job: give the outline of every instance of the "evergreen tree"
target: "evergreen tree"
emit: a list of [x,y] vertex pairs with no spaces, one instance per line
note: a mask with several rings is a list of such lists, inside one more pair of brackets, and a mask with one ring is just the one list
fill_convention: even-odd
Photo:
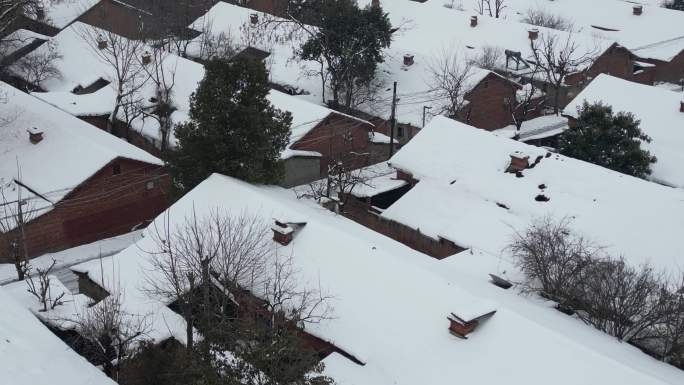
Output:
[[190,101],[190,121],[175,127],[175,134],[178,141],[177,149],[168,153],[167,164],[175,185],[181,191],[187,191],[215,172],[236,177],[254,183],[277,183],[282,176],[283,170],[280,154],[289,141],[291,120],[291,114],[274,108],[266,98],[269,92],[268,75],[262,62],[246,59],[230,61],[216,59],[206,63],[206,74]]
[[302,47],[300,57],[304,60],[312,60],[321,63],[325,68],[322,78],[329,78],[334,102],[349,107],[353,104],[355,94],[360,89],[369,86],[374,78],[378,63],[384,62],[383,49],[390,46],[393,31],[387,14],[379,7],[358,8],[355,0],[324,0],[304,1],[298,0],[291,7],[301,20],[316,20],[317,30],[310,34],[309,38]]
[[564,155],[583,160],[620,172],[638,177],[643,178],[651,173],[650,165],[656,162],[657,158],[639,146],[644,142],[651,143],[651,138],[642,132],[639,127],[640,122],[630,113],[620,112],[614,115],[611,107],[598,103],[589,105],[586,101],[579,110],[579,115],[576,126],[570,129],[560,136],[558,150]]

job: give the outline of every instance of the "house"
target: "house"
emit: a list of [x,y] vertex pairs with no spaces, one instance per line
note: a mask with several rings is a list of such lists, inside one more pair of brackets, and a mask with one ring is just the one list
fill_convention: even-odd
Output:
[[[541,12],[559,17],[565,21],[563,28],[571,27],[578,33],[597,36],[615,41],[635,54],[635,70],[639,69],[646,70],[653,66],[652,72],[655,80],[678,83],[684,75],[684,32],[671,26],[684,24],[684,14],[679,11],[667,9],[661,6],[662,1],[641,4],[631,1],[604,1],[599,5],[593,0],[557,0],[552,2],[533,0],[507,0],[502,11],[503,18],[521,21],[526,20],[530,12]],[[430,0],[424,5],[437,9],[444,10],[441,0]],[[621,76],[613,72],[604,72],[616,76]]]
[[[2,383],[16,385],[50,384],[79,385],[115,385],[116,383],[74,351],[49,330],[44,324],[21,303],[14,298],[5,287],[0,287],[0,359],[3,366]],[[25,285],[22,281],[22,290],[26,292]]]
[[[684,379],[682,372],[549,307],[548,303],[493,286],[485,272],[502,261],[481,251],[467,251],[443,261],[434,260],[305,200],[298,200],[291,191],[276,187],[250,185],[232,178],[214,174],[173,205],[169,212],[156,220],[159,226],[177,228],[193,213],[201,218],[215,207],[221,207],[228,212],[250,213],[268,226],[280,229],[278,234],[268,231],[263,235],[272,245],[274,255],[292,256],[297,289],[316,287],[333,298],[331,318],[305,326],[306,333],[326,343],[329,349],[320,351],[325,373],[339,383],[366,385],[412,384],[452,384],[455,378],[471,383],[548,384],[550,379],[557,385],[616,383],[627,385],[651,385],[680,384]],[[109,291],[122,293],[122,310],[132,314],[148,314],[155,337],[172,336],[182,339],[184,327],[167,307],[166,301],[150,295],[141,284],[151,274],[149,252],[156,251],[151,228],[137,244],[100,262],[90,262],[74,267],[87,279]],[[452,326],[450,319],[462,320],[463,327]],[[468,128],[475,134],[493,135]],[[298,223],[297,230],[286,223]]]
[[648,179],[671,187],[684,188],[684,171],[681,167],[684,163],[684,155],[681,150],[684,145],[684,95],[680,92],[676,92],[658,87],[647,86],[627,81],[607,75],[601,75],[579,94],[575,100],[566,107],[563,113],[570,118],[571,124],[575,123],[578,116],[578,110],[585,101],[591,104],[599,102],[612,107],[614,113],[623,112],[632,113],[636,119],[640,121],[639,128],[653,140],[649,143],[642,142],[641,146],[657,157],[657,162],[651,165],[652,174],[647,177]]
[[0,263],[13,263],[9,250],[16,245],[12,240],[21,229],[16,226],[22,222],[27,254],[33,257],[48,252],[60,250],[128,232],[135,228],[143,226],[167,207],[167,193],[169,181],[161,160],[34,97],[26,94],[4,83],[0,83],[0,92],[7,100],[0,105],[0,116],[4,118],[0,139],[0,218],[4,226],[0,239],[3,249],[0,255]]
[[570,219],[572,230],[604,248],[610,255],[621,256],[636,265],[648,262],[658,269],[675,269],[683,263],[684,247],[679,241],[684,225],[680,219],[684,213],[684,192],[612,171],[592,164],[549,152],[545,149],[494,135],[442,117],[436,117],[417,136],[390,159],[389,163],[397,172],[396,177],[414,186],[375,216],[415,229],[437,241],[444,239],[464,249],[477,248],[495,255],[507,256],[506,249],[517,232],[521,232],[537,221],[548,217],[555,220]]
[[30,13],[22,15],[15,21],[15,25],[11,29],[12,31],[20,29],[30,30],[35,33],[48,36],[53,36],[77,20],[82,14],[86,13],[97,4],[98,0],[71,0],[61,1],[39,0],[35,9],[30,10]]
[[183,0],[171,2],[162,0],[101,0],[78,18],[79,21],[117,34],[130,39],[156,39],[174,36],[183,39],[194,38],[200,32],[185,27],[206,11],[219,0]]
[[372,123],[307,101],[272,89],[267,98],[275,108],[292,113],[290,142],[280,156],[285,162],[285,176],[282,186],[295,186],[318,180],[328,175],[328,168],[336,162],[343,162],[352,169],[356,169],[385,160],[389,157],[389,139],[381,133],[374,132],[375,127]]
[[[422,49],[421,43],[410,46],[398,44],[400,40],[408,40],[402,35],[397,37],[391,47],[386,50],[385,61],[379,64],[374,94],[347,112],[368,121],[376,122],[376,131],[390,136],[389,123],[393,93],[393,82],[397,81],[397,93],[398,101],[396,111],[397,128],[394,133],[394,140],[401,145],[407,142],[422,126],[425,120],[434,115],[443,113],[446,108],[447,101],[436,97],[431,82],[431,68],[438,53]],[[274,17],[253,10],[226,3],[221,1],[202,17],[189,26],[196,29],[206,25],[211,26],[210,33],[216,35],[222,33],[240,41],[240,48],[246,50],[258,49],[270,54],[263,60],[270,71],[271,81],[281,89],[290,90],[294,94],[306,94],[307,98],[318,103],[328,103],[329,89],[323,95],[319,76],[302,76],[302,73],[315,73],[319,67],[312,62],[299,62],[292,60],[292,50],[304,42],[305,36],[290,35],[285,27],[276,30],[277,35],[283,33],[280,39],[271,39],[260,30],[262,21]],[[477,127],[488,129],[502,128],[510,124],[510,113],[505,107],[504,100],[513,98],[520,85],[491,71],[475,67],[468,73],[460,94],[458,115]],[[189,49],[189,56],[199,56],[198,44]],[[417,37],[411,29],[405,36]]]

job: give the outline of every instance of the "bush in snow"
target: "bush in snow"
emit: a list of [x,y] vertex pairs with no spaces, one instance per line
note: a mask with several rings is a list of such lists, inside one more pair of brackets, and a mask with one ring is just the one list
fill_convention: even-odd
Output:
[[644,134],[639,127],[640,122],[630,113],[621,112],[614,114],[611,107],[601,103],[589,104],[585,102],[578,112],[577,124],[560,136],[558,146],[559,152],[564,155],[599,165],[619,172],[638,177],[644,178],[651,173],[650,165],[658,160],[640,146],[644,142],[648,143],[652,140],[648,135]]

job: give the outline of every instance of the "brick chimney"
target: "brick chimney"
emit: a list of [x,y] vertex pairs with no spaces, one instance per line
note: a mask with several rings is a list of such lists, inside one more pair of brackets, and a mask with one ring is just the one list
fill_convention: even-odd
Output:
[[29,135],[29,139],[32,144],[37,144],[43,140],[43,131],[35,127],[33,127],[27,130],[27,131]]
[[452,312],[447,318],[450,323],[449,328],[449,332],[454,335],[460,338],[467,339],[467,335],[474,331],[480,323],[480,321],[484,320],[490,317],[495,314],[496,310],[491,310],[489,312],[476,317],[470,320],[465,320]]
[[539,30],[535,28],[528,30],[528,38],[531,40],[535,40],[537,39],[539,34]]
[[151,54],[148,52],[144,52],[142,56],[142,63],[143,65],[147,65],[151,63]]
[[478,17],[476,15],[472,15],[470,19],[470,26],[472,27],[476,27],[478,23]]
[[680,101],[680,112],[683,112],[684,114],[684,100]]
[[520,172],[524,170],[529,167],[529,156],[525,155],[518,151],[510,154],[511,161],[507,171],[512,172]]
[[108,42],[101,36],[100,35],[97,39],[98,49],[103,50],[107,48],[108,46]]
[[276,220],[274,224],[271,228],[273,232],[273,240],[284,246],[286,246],[292,241],[293,237],[294,229],[287,224]]
[[410,66],[414,64],[414,55],[406,54],[405,56],[404,54],[403,62],[405,66]]
[[639,16],[640,15],[643,13],[643,6],[641,5],[634,5],[633,8],[633,15]]
[[259,15],[256,13],[251,13],[250,16],[250,22],[252,25],[256,25],[258,23],[259,19]]

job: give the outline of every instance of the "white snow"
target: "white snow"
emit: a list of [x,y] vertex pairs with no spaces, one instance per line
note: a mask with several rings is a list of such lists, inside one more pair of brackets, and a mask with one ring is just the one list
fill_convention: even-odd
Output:
[[[659,269],[676,270],[684,265],[684,245],[680,241],[684,226],[684,191],[663,186],[615,172],[581,161],[550,153],[543,149],[500,137],[445,118],[437,117],[389,161],[392,166],[410,173],[420,181],[414,188],[383,212],[382,216],[409,225],[434,238],[442,236],[465,248],[475,247],[495,255],[502,253],[516,231],[523,231],[535,220],[547,216],[559,219],[565,217],[572,219],[571,227],[616,256],[621,255],[634,264],[649,262]],[[522,179],[505,172],[510,163],[510,154],[518,151],[529,156],[531,164],[541,155],[541,161],[534,168],[524,170]],[[538,194],[551,198],[546,202],[535,201]]]
[[0,287],[0,359],[2,363],[2,374],[0,378],[0,385],[28,385],[43,384],[66,385],[115,385],[115,383],[71,349],[43,325],[37,318],[10,296],[4,287]]
[[[307,201],[298,201],[290,190],[273,187],[253,186],[228,177],[213,175],[174,205],[167,214],[172,229],[194,210],[200,217],[216,207],[235,213],[252,213],[270,222],[275,217],[306,223],[295,235],[291,245],[277,248],[278,254],[293,255],[300,287],[321,287],[322,292],[332,296],[333,318],[318,324],[307,325],[307,331],[336,345],[363,362],[364,366],[356,365],[336,354],[325,359],[326,372],[345,384],[365,385],[402,384],[450,384],[455,378],[472,383],[502,383],[548,384],[550,378],[556,385],[573,385],[587,383],[618,383],[626,385],[677,384],[684,380],[684,373],[654,360],[639,351],[554,310],[488,284],[485,276],[479,279],[454,267],[458,262],[444,263],[434,260]],[[149,256],[141,250],[154,251],[153,242],[146,236],[137,244],[104,261],[105,287],[110,280],[119,280],[123,292],[125,308],[151,311],[157,318],[169,316],[167,307],[144,294],[144,278],[149,275]],[[449,334],[446,316],[453,312],[467,317],[485,314],[493,310],[498,311],[464,341]],[[161,335],[176,335],[182,332],[182,324],[156,323]],[[96,279],[100,274],[99,265],[89,264],[80,268]]]
[[[523,122],[519,133],[521,141],[527,141],[549,137],[560,134],[569,128],[567,118],[559,115],[547,115],[531,119]],[[493,131],[494,134],[500,136],[508,138],[513,138],[515,135],[517,130],[514,124],[506,127]]]
[[[78,119],[71,115],[4,83],[0,83],[0,94],[4,99],[0,106],[0,115],[5,120],[0,137],[0,185],[5,193],[4,201],[13,202],[20,196],[31,201],[31,208],[41,214],[50,209],[75,188],[113,160],[119,158],[125,158],[157,165],[163,165],[161,160],[134,146]],[[30,143],[27,129],[36,128],[43,131],[43,140],[36,144]],[[15,179],[40,195],[40,197],[15,183]]]
[[[59,29],[62,29],[72,23],[92,7],[98,3],[98,0],[41,0],[45,14],[45,19],[40,21]],[[34,18],[38,18],[34,14]]]
[[564,110],[565,115],[577,117],[577,110],[585,100],[590,103],[601,102],[606,105],[612,106],[614,113],[622,112],[631,112],[640,122],[640,127],[643,132],[652,138],[652,143],[642,143],[642,147],[648,150],[658,158],[657,162],[651,165],[652,173],[649,177],[653,181],[675,187],[684,188],[684,154],[682,150],[684,146],[684,112],[680,112],[680,104],[684,99],[682,93],[627,81],[607,75],[601,74],[584,89]]

